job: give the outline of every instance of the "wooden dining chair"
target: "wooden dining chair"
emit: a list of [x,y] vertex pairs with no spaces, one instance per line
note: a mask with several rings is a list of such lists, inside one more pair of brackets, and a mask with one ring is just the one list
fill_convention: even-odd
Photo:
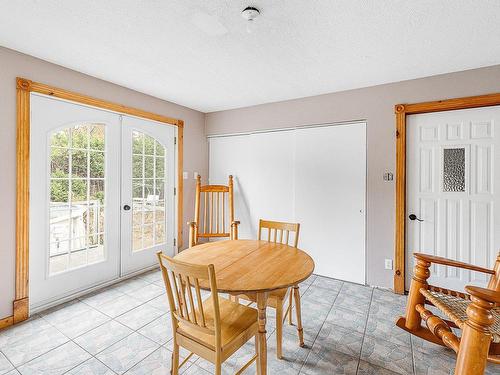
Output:
[[[457,353],[457,360],[454,375],[480,375],[484,373],[488,361],[493,363],[500,364],[500,252],[493,269],[484,268],[440,257],[419,253],[415,253],[416,264],[410,288],[405,315],[397,320],[396,325],[401,328],[425,340],[441,345],[449,347]],[[491,275],[487,288],[483,288],[475,286],[465,286],[465,292],[455,291],[431,285],[427,281],[431,274],[430,268],[432,264],[442,265]],[[434,306],[442,312],[446,318],[441,318],[426,308],[426,305]],[[461,329],[461,337],[457,337],[452,328]],[[421,325],[422,320],[426,323],[427,328]]]
[[[297,322],[297,328],[300,346],[304,347],[303,334],[303,330],[301,318],[301,310],[299,286],[297,284],[292,288],[286,288],[273,291],[269,293],[268,300],[268,306],[276,309],[276,328],[277,350],[277,358],[282,359],[282,347],[283,323],[288,315],[288,321],[291,326],[293,324],[292,317],[292,300],[295,299],[295,307]],[[300,224],[296,223],[290,223],[264,220],[260,219],[259,224],[258,240],[265,239],[270,242],[287,244],[292,243],[293,247],[297,248],[299,235]],[[236,300],[241,299],[249,301],[252,303],[255,302],[255,296],[239,295]],[[288,304],[286,309],[283,307],[288,299]],[[263,231],[267,231],[267,239],[264,235]]]
[[[209,239],[214,238],[222,238],[226,237],[234,240],[238,239],[238,226],[240,222],[234,220],[234,205],[233,182],[233,175],[229,176],[228,185],[201,185],[201,176],[198,174],[196,186],[195,207],[195,216],[194,221],[186,223],[189,225],[189,247],[196,246],[201,238]],[[204,211],[200,218],[200,210]]]
[[[220,375],[222,363],[227,359],[250,339],[254,336],[256,353],[236,374],[240,374],[257,359],[258,347],[257,337],[258,325],[257,320],[258,314],[256,309],[239,304],[218,296],[215,270],[213,265],[198,265],[177,261],[159,252],[157,254],[162,272],[169,304],[173,329],[173,347],[171,375],[178,375],[180,369],[194,353],[215,365],[215,374]],[[181,346],[191,352],[179,366],[179,352]],[[207,299],[202,300],[200,286],[209,287],[211,294]]]

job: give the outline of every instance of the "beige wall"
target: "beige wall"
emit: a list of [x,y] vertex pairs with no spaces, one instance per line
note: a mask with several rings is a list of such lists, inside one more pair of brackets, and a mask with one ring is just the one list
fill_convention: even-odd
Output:
[[384,270],[384,258],[394,258],[395,188],[394,182],[383,182],[383,172],[395,170],[395,128],[394,105],[398,103],[408,103],[500,92],[500,65],[491,67],[360,89],[250,107],[206,114],[206,131],[208,135],[231,133],[261,129],[281,128],[302,125],[367,119],[367,156],[368,160],[367,203],[367,282],[372,285],[392,287],[393,271]]
[[[500,65],[492,67],[337,93],[206,114],[143,94],[10,50],[0,47],[0,209],[0,237],[2,241],[0,248],[0,318],[11,315],[14,295],[15,247],[15,77],[19,76],[89,95],[184,120],[185,126],[184,170],[188,171],[191,178],[193,170],[207,176],[207,144],[205,135],[219,134],[321,123],[366,119],[368,124],[367,250],[367,282],[372,285],[392,287],[392,271],[384,270],[384,258],[393,258],[394,246],[394,182],[384,182],[382,176],[385,171],[394,171],[395,165],[394,119],[393,108],[397,103],[426,101],[496,92],[500,92]],[[183,223],[190,219],[194,194],[194,179],[185,180],[185,209]],[[183,241],[187,241],[187,234],[185,229]]]
[[[16,76],[19,76],[84,94],[168,116],[183,119],[185,123],[184,142],[184,170],[191,172],[196,171],[206,176],[207,172],[207,150],[204,129],[204,114],[200,112],[165,101],[55,65],[17,52],[0,47],[0,213],[0,318],[12,315],[12,302],[14,298],[15,248],[15,191],[16,183],[15,176],[16,156],[15,152],[16,144]],[[192,216],[192,205],[194,193],[194,179],[185,180],[185,207],[183,224]],[[187,244],[187,234],[185,230],[184,239]]]

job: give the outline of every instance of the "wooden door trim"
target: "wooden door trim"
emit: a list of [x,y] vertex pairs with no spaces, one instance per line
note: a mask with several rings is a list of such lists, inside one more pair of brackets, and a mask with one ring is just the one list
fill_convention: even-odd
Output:
[[13,303],[13,311],[12,324],[25,320],[29,317],[29,211],[30,161],[30,96],[32,92],[54,97],[119,113],[156,121],[177,127],[177,166],[178,170],[177,183],[177,203],[178,207],[177,230],[177,246],[182,247],[183,197],[183,130],[184,124],[183,120],[173,118],[156,114],[146,111],[119,104],[39,83],[24,78],[16,77],[17,112],[16,159],[17,163],[16,176],[16,258],[15,281],[15,299]]
[[409,115],[436,112],[455,110],[476,108],[500,105],[500,93],[494,93],[485,95],[457,98],[436,101],[407,104],[398,104],[395,106],[396,126],[396,198],[395,255],[394,292],[401,294],[405,293],[405,256],[406,210],[406,178],[407,174],[406,165],[406,117]]

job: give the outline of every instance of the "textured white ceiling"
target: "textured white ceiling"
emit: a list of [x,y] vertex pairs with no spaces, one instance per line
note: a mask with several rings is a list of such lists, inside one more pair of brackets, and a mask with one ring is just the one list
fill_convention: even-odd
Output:
[[[492,0],[222,0],[0,0],[0,45],[8,47],[127,87],[206,112],[283,100],[492,65],[500,63],[500,0]],[[255,21],[253,33],[249,34],[240,12],[247,4],[261,8],[261,17]]]

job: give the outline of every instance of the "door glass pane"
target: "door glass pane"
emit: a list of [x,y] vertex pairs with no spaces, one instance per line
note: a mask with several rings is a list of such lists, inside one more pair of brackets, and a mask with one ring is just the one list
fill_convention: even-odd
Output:
[[50,176],[49,237],[49,274],[51,275],[102,261],[106,258],[104,243],[105,193],[105,124],[82,123],[65,129],[53,132],[50,137],[51,150],[49,155],[51,168]]
[[465,192],[465,148],[448,148],[443,150],[443,192]]
[[154,138],[138,131],[133,131],[132,138],[132,198],[133,204],[132,211],[132,247],[133,251],[138,251],[150,248],[155,245],[160,245],[165,243],[165,202],[164,198],[165,182],[164,178],[165,174],[165,148]]

